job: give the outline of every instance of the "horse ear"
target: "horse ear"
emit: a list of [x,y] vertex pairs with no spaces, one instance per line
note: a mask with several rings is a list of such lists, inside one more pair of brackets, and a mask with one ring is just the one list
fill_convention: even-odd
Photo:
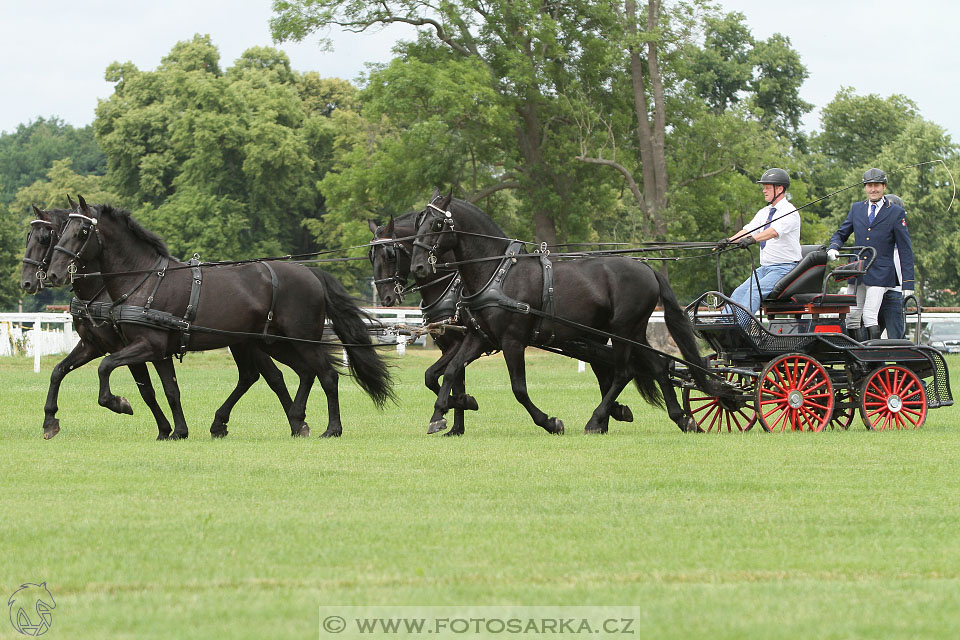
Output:
[[69,194],[67,194],[68,202],[70,209],[75,210],[76,210],[78,206],[72,199]]
[[33,209],[35,213],[39,219],[43,219],[44,214],[36,205],[32,205]]
[[86,211],[88,211],[88,206],[83,197],[83,196],[78,194],[78,197],[80,205],[81,210]]
[[433,202],[440,195],[440,191],[438,187],[434,187],[433,194],[431,197],[430,201]]
[[376,235],[378,229],[379,229],[380,225],[377,220],[372,219],[368,219],[368,225],[371,232]]
[[395,223],[393,215],[391,215],[389,220],[386,224],[384,228],[384,235],[388,237],[393,237],[395,227]]
[[440,208],[445,210],[449,208],[450,203],[451,203],[453,198],[452,193],[452,189],[451,192],[444,196],[440,204]]

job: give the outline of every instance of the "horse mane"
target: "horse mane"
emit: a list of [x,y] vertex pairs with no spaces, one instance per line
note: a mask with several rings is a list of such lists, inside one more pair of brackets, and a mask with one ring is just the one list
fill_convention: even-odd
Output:
[[483,233],[490,236],[506,238],[506,234],[492,218],[481,209],[475,205],[467,201],[455,198],[454,197],[449,205],[451,209],[455,207],[472,216],[484,227]]
[[101,215],[105,215],[117,222],[124,224],[135,238],[146,243],[156,250],[163,257],[171,257],[167,246],[161,237],[155,233],[147,229],[134,219],[129,211],[106,204],[94,205],[93,207]]

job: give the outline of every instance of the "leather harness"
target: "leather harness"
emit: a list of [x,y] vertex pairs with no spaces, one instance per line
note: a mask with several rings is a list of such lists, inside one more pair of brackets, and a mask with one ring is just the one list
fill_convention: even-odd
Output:
[[461,295],[459,305],[466,321],[489,343],[500,349],[499,345],[482,329],[478,320],[473,312],[480,309],[495,307],[516,313],[527,314],[534,313],[537,317],[531,339],[531,346],[550,346],[555,338],[554,322],[556,304],[552,263],[545,251],[541,253],[539,258],[543,274],[543,287],[540,310],[532,309],[529,304],[511,298],[503,292],[503,285],[510,270],[517,261],[517,255],[523,252],[524,243],[511,240],[499,265],[489,280],[479,292],[468,295]]

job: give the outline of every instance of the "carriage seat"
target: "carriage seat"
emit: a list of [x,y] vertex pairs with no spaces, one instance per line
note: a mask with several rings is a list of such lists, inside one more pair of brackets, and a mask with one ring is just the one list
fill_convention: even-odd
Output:
[[802,257],[798,264],[779,280],[764,300],[764,306],[767,311],[788,311],[792,309],[799,309],[808,305],[837,307],[856,305],[856,296],[843,294],[823,294],[824,278],[826,274],[827,254],[820,245],[802,245],[801,250]]

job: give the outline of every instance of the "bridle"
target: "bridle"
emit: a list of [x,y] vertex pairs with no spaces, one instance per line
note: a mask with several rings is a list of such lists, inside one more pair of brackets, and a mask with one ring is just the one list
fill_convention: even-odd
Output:
[[411,257],[410,250],[402,243],[398,242],[393,238],[385,238],[383,239],[375,237],[371,245],[369,253],[369,257],[371,264],[375,264],[375,252],[378,247],[382,247],[385,254],[384,259],[389,262],[392,261],[394,266],[394,275],[388,277],[372,280],[375,286],[383,284],[393,284],[393,290],[397,295],[399,300],[402,302],[409,272],[405,275],[401,275],[400,270],[400,262],[398,253],[402,253],[407,256],[408,262]]
[[434,218],[431,227],[431,232],[436,234],[436,241],[433,245],[429,245],[419,240],[419,232],[418,238],[414,240],[413,245],[427,251],[427,263],[436,271],[437,253],[441,251],[440,244],[444,232],[456,232],[455,225],[450,211],[442,209],[431,202],[426,208],[417,215],[416,222],[416,228],[418,232],[420,228],[430,217]]
[[27,239],[27,246],[29,247],[31,238],[38,227],[46,227],[50,229],[50,237],[38,239],[38,242],[42,245],[49,245],[42,259],[38,260],[26,257],[22,259],[22,263],[34,266],[37,268],[36,276],[38,281],[38,290],[43,290],[46,277],[46,272],[48,268],[55,248],[55,244],[59,239],[59,233],[60,229],[53,222],[41,219],[36,219],[30,222],[31,227],[31,231]]
[[[83,268],[85,260],[97,255],[102,247],[102,241],[98,227],[97,219],[77,212],[69,213],[69,218],[81,220],[80,227],[77,232],[76,236],[82,239],[83,243],[76,253],[61,245],[67,238],[65,233],[53,250],[61,252],[71,257],[71,263],[68,270],[71,274],[76,273],[78,267]],[[87,249],[93,236],[97,239],[96,251],[92,253]]]

